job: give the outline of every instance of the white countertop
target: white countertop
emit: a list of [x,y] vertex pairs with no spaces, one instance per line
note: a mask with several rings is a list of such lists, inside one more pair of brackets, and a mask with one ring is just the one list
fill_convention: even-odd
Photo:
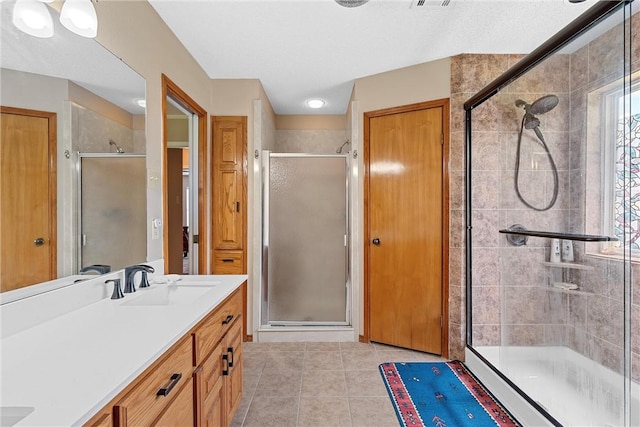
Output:
[[[205,316],[243,283],[248,276],[243,275],[205,276],[218,284],[191,302],[168,305],[151,305],[147,306],[129,305],[134,299],[148,297],[150,293],[172,285],[152,284],[151,288],[142,289],[119,300],[104,298],[3,338],[0,342],[1,365],[0,388],[0,407],[34,408],[33,412],[14,425],[23,426],[57,426],[80,425],[87,421]],[[204,276],[191,276],[199,282],[178,281],[172,286],[208,286]],[[7,304],[20,304],[28,299]],[[82,283],[73,286],[82,287]]]

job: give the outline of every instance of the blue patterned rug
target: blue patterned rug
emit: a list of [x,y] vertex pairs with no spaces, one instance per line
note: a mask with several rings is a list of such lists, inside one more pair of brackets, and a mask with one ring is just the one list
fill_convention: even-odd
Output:
[[467,369],[461,361],[445,362],[384,363],[378,366],[392,401],[401,426],[463,427],[468,426],[480,427],[489,426],[522,426],[509,413],[484,387]]

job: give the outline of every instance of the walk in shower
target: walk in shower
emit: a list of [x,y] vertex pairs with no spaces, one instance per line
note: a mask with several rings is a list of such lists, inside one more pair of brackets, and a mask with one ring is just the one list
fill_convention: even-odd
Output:
[[349,324],[348,283],[348,157],[343,154],[325,155],[286,153],[275,153],[263,151],[263,189],[262,324],[271,326],[314,325],[345,325]]
[[601,1],[539,48],[516,63],[466,102],[466,148],[467,364],[513,412],[524,425],[607,426],[640,426],[639,386],[640,376],[640,295],[638,280],[640,257],[640,48],[640,20],[626,1]]

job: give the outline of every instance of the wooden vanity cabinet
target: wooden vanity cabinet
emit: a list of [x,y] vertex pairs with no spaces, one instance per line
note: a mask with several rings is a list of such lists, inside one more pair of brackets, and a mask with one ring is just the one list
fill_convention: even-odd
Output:
[[195,329],[193,333],[194,343],[194,361],[195,399],[196,425],[204,427],[221,426],[229,425],[238,407],[242,394],[242,293],[238,291],[219,308],[201,322]]
[[243,322],[242,313],[243,285],[232,294],[159,358],[106,406],[85,423],[84,427],[179,426],[200,426],[217,427],[230,425],[242,397],[242,352]]

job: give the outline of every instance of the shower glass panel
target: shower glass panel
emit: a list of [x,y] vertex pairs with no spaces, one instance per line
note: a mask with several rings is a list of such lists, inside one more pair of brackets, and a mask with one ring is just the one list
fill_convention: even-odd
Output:
[[[496,90],[481,91],[467,103],[467,269],[467,348],[486,362],[551,422],[566,426],[640,425],[638,382],[640,378],[640,300],[632,301],[633,292],[638,293],[635,263],[640,262],[640,172],[640,57],[634,49],[640,44],[640,35],[631,24],[632,7],[622,3],[595,24],[579,26],[581,33],[513,76],[505,66],[505,79]],[[600,2],[600,9],[616,2]]]
[[347,324],[347,225],[347,157],[343,155],[322,155],[265,153],[265,180],[264,197],[263,294],[267,299],[263,309],[263,322],[270,325],[311,324]]
[[144,155],[113,154],[81,154],[79,165],[79,203],[81,208],[79,214],[80,228],[79,247],[79,268],[96,264],[110,265],[113,271],[146,260],[146,161]]

